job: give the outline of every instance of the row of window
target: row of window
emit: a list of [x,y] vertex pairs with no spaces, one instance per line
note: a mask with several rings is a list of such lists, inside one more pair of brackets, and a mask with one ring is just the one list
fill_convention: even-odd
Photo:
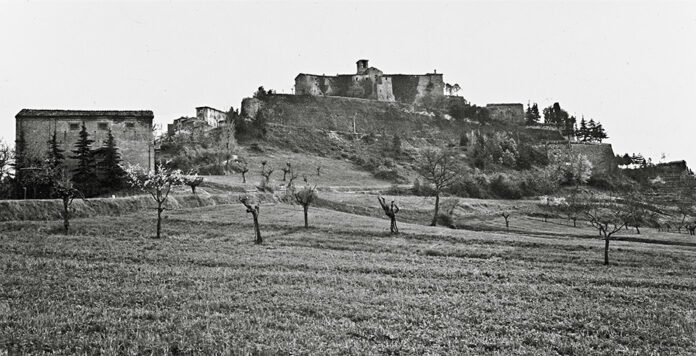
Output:
[[[72,131],[78,131],[82,128],[80,123],[70,123],[69,126],[69,130]],[[103,122],[102,123],[98,123],[97,128],[98,126],[98,130],[102,130],[104,131],[109,130],[109,123]],[[127,122],[126,124],[126,128],[133,128],[135,127],[135,123],[131,122]]]

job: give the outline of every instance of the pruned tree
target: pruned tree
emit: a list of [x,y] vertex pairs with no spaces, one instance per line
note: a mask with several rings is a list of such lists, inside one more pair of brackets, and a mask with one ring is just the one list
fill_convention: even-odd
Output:
[[179,170],[170,169],[160,163],[155,171],[144,172],[137,166],[130,166],[125,169],[127,182],[133,187],[150,194],[157,205],[157,221],[156,238],[160,239],[161,235],[162,212],[166,209],[165,205],[171,191],[172,187],[184,184],[185,180],[183,173]]
[[273,167],[269,165],[267,165],[266,161],[262,161],[262,167],[261,174],[264,179],[263,185],[266,186],[269,182],[271,176],[274,171]]
[[321,175],[321,170],[322,166],[320,165],[318,165],[316,169],[316,173],[319,178]]
[[54,180],[53,185],[53,189],[54,195],[61,199],[63,206],[62,216],[64,229],[66,234],[69,232],[71,212],[70,211],[74,198],[80,198],[84,199],[84,196],[81,191],[73,187],[73,182],[64,175],[59,179]]
[[396,205],[393,199],[390,204],[387,204],[384,198],[378,195],[378,201],[386,216],[390,217],[390,233],[394,234],[398,234],[399,232],[397,224],[396,215],[400,210],[398,206]]
[[243,181],[242,183],[246,183],[246,179],[245,174],[249,171],[248,166],[245,162],[242,167],[240,169],[242,175]]
[[509,219],[511,215],[510,212],[505,211],[501,213],[501,215],[504,219],[505,221],[506,229],[510,230],[509,229]]
[[599,234],[605,241],[604,258],[604,265],[609,265],[609,245],[613,235],[618,232],[623,228],[624,224],[619,212],[621,210],[616,205],[606,201],[594,200],[585,214],[590,224],[598,230]]
[[440,148],[436,149],[425,149],[420,156],[416,167],[423,179],[433,185],[433,191],[435,195],[435,206],[433,219],[430,225],[436,227],[439,211],[440,195],[446,189],[456,182],[461,175],[461,169],[457,160],[455,152]]
[[263,241],[261,236],[258,218],[260,212],[260,208],[258,202],[252,202],[250,198],[245,196],[239,199],[241,203],[245,206],[246,212],[252,214],[253,221],[254,225],[255,237],[255,244],[262,244]]
[[302,206],[304,214],[304,227],[307,228],[309,227],[308,222],[308,212],[309,206],[313,203],[317,196],[316,191],[316,185],[311,188],[307,186],[293,194],[296,202]]
[[560,210],[564,212],[568,219],[573,222],[573,227],[577,227],[577,220],[588,210],[588,206],[586,202],[588,197],[583,194],[587,192],[581,190],[576,187],[576,188],[571,191],[569,195],[565,197],[565,201],[559,206]]
[[185,176],[184,179],[184,183],[191,188],[192,192],[192,194],[196,195],[196,188],[202,184],[205,178],[194,175],[195,176]]
[[290,162],[286,162],[286,166],[282,168],[283,174],[283,181],[286,181],[286,175],[292,171],[291,163]]
[[630,225],[635,228],[637,234],[640,234],[640,227],[647,224],[650,212],[649,206],[644,197],[640,192],[636,191],[629,194],[623,199],[623,210],[621,216],[625,226],[627,229]]
[[[298,178],[298,174],[296,172],[292,171],[289,171],[290,175],[286,188],[291,190],[294,189],[294,180]],[[306,180],[305,181],[306,183]]]

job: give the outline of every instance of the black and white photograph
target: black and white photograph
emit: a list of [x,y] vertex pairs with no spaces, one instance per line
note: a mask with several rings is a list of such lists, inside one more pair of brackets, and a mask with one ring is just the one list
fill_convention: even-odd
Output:
[[0,355],[696,355],[696,149],[696,115],[696,1],[571,0],[259,1],[128,0],[68,1],[0,0]]

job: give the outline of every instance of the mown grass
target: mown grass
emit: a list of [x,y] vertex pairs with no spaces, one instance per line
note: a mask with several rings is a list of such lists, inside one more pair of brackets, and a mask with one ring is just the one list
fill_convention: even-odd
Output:
[[220,206],[171,212],[164,225],[165,239],[153,240],[154,216],[142,214],[74,220],[75,233],[68,236],[59,233],[59,222],[0,222],[0,350],[21,353],[163,353],[422,354],[687,354],[696,352],[696,261],[696,248],[620,241],[612,243],[611,266],[602,266],[602,241],[584,238],[536,236],[465,231],[401,224],[402,235],[389,236],[387,220],[311,208],[309,229],[303,229],[301,208],[281,205],[262,205],[260,218],[265,241],[261,246],[254,245],[251,219],[240,205]]

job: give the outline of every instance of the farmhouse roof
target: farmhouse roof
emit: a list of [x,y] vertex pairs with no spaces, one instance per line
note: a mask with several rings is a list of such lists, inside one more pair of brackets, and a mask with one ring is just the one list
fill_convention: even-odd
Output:
[[43,118],[58,117],[77,117],[81,118],[102,117],[124,117],[147,118],[153,118],[154,116],[153,112],[149,110],[68,110],[46,109],[22,109],[14,118],[34,118],[39,117]]

